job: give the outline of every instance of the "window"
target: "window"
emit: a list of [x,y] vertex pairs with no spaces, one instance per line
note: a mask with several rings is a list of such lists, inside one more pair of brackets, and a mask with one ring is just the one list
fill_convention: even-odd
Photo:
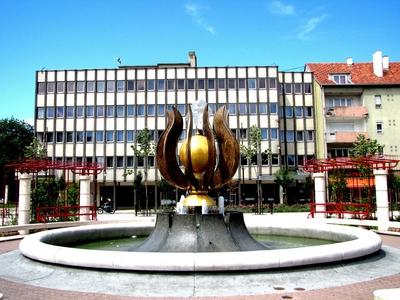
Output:
[[124,92],[125,90],[125,81],[123,80],[118,80],[117,83],[117,92]]
[[225,79],[218,79],[218,89],[225,89]]
[[114,140],[114,132],[112,131],[106,131],[106,142],[113,142]]
[[132,130],[127,130],[127,142],[134,142],[134,131]]
[[139,91],[144,91],[145,81],[143,80],[136,80],[136,90]]
[[258,85],[259,89],[266,89],[266,78],[259,78],[258,81]]
[[200,90],[204,90],[205,88],[205,80],[203,79],[198,79],[197,83],[198,85],[198,89]]
[[173,91],[175,88],[175,80],[173,79],[168,79],[167,82],[167,90],[169,91]]
[[153,104],[148,104],[147,107],[147,116],[155,116],[155,105]]
[[[184,104],[178,104],[177,106],[177,110],[182,114],[180,115],[185,116],[186,114],[186,105]],[[210,107],[210,104],[209,105]]]
[[96,131],[96,142],[103,142],[104,140],[104,135],[103,131]]
[[249,114],[257,114],[257,104],[255,103],[249,103]]
[[193,79],[188,79],[187,82],[187,89],[190,90],[194,90],[195,88],[195,80]]
[[242,114],[247,114],[247,107],[246,103],[239,103],[239,114],[244,115]]
[[38,107],[37,110],[37,118],[40,119],[44,119],[45,115],[45,108],[43,107]]
[[234,103],[229,103],[228,106],[228,111],[229,115],[236,115],[236,104]]
[[66,132],[66,141],[67,143],[71,143],[74,142],[73,133],[74,132]]
[[104,157],[102,156],[96,156],[95,158],[95,162],[100,165],[103,166],[104,164]]
[[108,80],[107,83],[107,92],[114,92],[115,90],[115,81],[113,80]]
[[293,107],[289,106],[286,106],[285,109],[286,117],[290,117],[289,118],[293,117]]
[[82,106],[77,106],[76,109],[76,116],[77,118],[81,118],[84,117],[84,107]]
[[93,142],[93,131],[87,131],[86,134],[86,142]]
[[279,163],[279,155],[277,154],[272,154],[271,157],[271,164],[274,165],[278,165]]
[[306,131],[307,137],[307,141],[313,141],[314,139],[314,131],[310,130],[308,130]]
[[85,91],[85,82],[83,81],[78,81],[77,84],[77,93],[84,93]]
[[267,140],[268,138],[268,129],[266,128],[261,128],[261,140]]
[[208,79],[207,83],[208,85],[208,89],[210,90],[214,90],[215,88],[215,79]]
[[57,132],[56,135],[56,142],[59,143],[63,143],[63,132]]
[[135,115],[135,106],[133,105],[127,105],[126,111],[126,115],[129,117],[131,117]]
[[376,123],[376,132],[379,134],[383,133],[383,122],[379,121],[377,122]]
[[265,151],[264,150],[261,154],[261,159],[262,165],[269,165],[269,154]]
[[67,93],[74,93],[75,91],[75,82],[71,81],[70,81],[68,82],[67,83]]
[[46,135],[46,142],[50,142],[49,143],[53,142],[54,137],[53,132],[47,132]]
[[258,105],[259,109],[259,113],[262,114],[267,114],[267,103],[259,103]]
[[84,141],[84,132],[82,131],[77,131],[76,134],[76,142],[79,143]]
[[304,132],[302,131],[296,131],[296,141],[299,142],[304,140]]
[[153,79],[149,79],[151,80],[147,80],[147,90],[150,91],[154,91],[155,89],[155,80]]
[[216,111],[216,103],[209,103],[208,106],[208,110],[210,115],[214,115]]
[[130,156],[126,158],[127,163],[127,167],[133,167],[134,165],[134,158],[131,156]]
[[74,107],[72,106],[67,106],[66,109],[66,117],[69,118],[74,118]]
[[275,78],[269,78],[269,88],[272,89],[276,89],[277,87],[277,79]]
[[292,130],[286,130],[286,138],[287,142],[294,142],[294,131]]
[[48,82],[47,85],[47,93],[54,93],[55,91],[55,83],[53,82]]
[[352,99],[350,98],[328,98],[327,100],[327,104],[328,108],[339,107],[345,107],[352,106]]
[[94,107],[92,106],[87,106],[86,109],[86,115],[89,119],[89,117],[94,117]]
[[144,167],[144,158],[142,157],[137,157],[137,166],[140,167]]
[[65,82],[57,82],[57,93],[64,93],[65,89]]
[[106,167],[109,167],[110,168],[114,166],[114,161],[113,157],[106,157]]
[[277,114],[278,108],[278,107],[277,103],[270,103],[269,108],[270,108],[269,112],[271,113],[269,114]]
[[330,75],[330,80],[334,81],[337,84],[352,84],[350,74],[332,74],[334,75]]
[[236,87],[236,80],[234,79],[228,79],[228,89],[235,89]]
[[137,105],[137,116],[144,116],[145,114],[145,106],[141,104],[139,105]]
[[239,132],[240,134],[240,138],[243,139],[247,139],[247,129],[245,129],[241,128]]
[[42,82],[39,82],[37,86],[37,93],[40,94],[45,94],[46,90],[46,83]]
[[86,89],[87,87],[87,92],[89,93],[93,93],[95,90],[95,82],[93,81],[87,81],[87,85]]
[[149,167],[154,167],[155,161],[155,160],[154,156],[148,156],[147,158],[147,162]]
[[54,107],[47,107],[46,112],[46,117],[49,118],[54,118]]
[[240,160],[240,165],[244,166],[248,164],[247,159],[245,156],[241,155]]
[[313,115],[313,111],[311,106],[308,106],[304,107],[304,116],[307,117],[312,117]]
[[185,88],[185,80],[183,79],[178,79],[177,84],[178,91],[179,90],[184,90]]
[[300,83],[295,83],[294,86],[294,90],[295,94],[301,94],[302,92],[302,84]]
[[157,107],[157,115],[160,116],[164,116],[165,114],[165,105],[163,104],[158,104]]
[[165,89],[165,80],[163,79],[158,79],[157,82],[157,90],[160,91],[164,91]]
[[288,166],[295,166],[295,155],[287,155],[287,160]]
[[97,86],[96,88],[97,92],[104,92],[105,90],[105,82],[103,81],[97,81]]
[[112,105],[107,105],[106,107],[107,113],[107,117],[114,117],[114,106]]
[[117,117],[124,117],[125,115],[125,109],[124,105],[117,105],[116,109],[116,113]]
[[298,165],[304,165],[304,155],[298,155],[297,158]]
[[134,91],[135,89],[135,81],[133,80],[128,80],[127,83],[127,91],[130,92]]
[[96,108],[96,116],[99,117],[104,117],[104,106],[102,105],[98,106]]
[[377,109],[381,109],[382,107],[382,102],[381,95],[375,95],[375,108]]
[[284,87],[285,93],[292,93],[292,84],[290,83],[285,83]]
[[256,89],[257,85],[256,87],[256,79],[248,79],[248,89]]
[[241,89],[245,89],[246,87],[246,80],[244,79],[238,79],[238,88]]
[[278,138],[278,129],[276,128],[270,128],[270,134],[271,140],[277,140]]
[[56,117],[59,118],[63,118],[64,116],[64,107],[62,106],[57,106],[56,109]]
[[124,157],[120,156],[116,157],[116,167],[118,168],[122,168],[124,165]]
[[304,83],[304,93],[307,94],[311,94],[311,83]]
[[296,106],[295,109],[295,114],[296,118],[301,118],[303,115],[303,107],[301,106]]
[[123,130],[120,130],[116,131],[116,141],[119,142],[123,142],[124,140],[124,132]]

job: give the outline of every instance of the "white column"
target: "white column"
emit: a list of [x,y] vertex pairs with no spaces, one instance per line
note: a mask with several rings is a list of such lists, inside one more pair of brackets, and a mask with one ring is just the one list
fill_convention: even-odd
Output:
[[[26,173],[23,173],[19,175],[19,193],[18,216],[18,225],[22,225],[29,224],[30,222],[30,215],[31,193],[31,175]],[[28,234],[30,230],[20,230],[19,233],[22,234]]]
[[389,226],[389,208],[388,195],[387,178],[388,170],[375,169],[374,172],[375,177],[376,199],[376,214],[378,222],[378,230],[388,230]]
[[225,200],[223,196],[219,196],[218,199],[218,206],[219,214],[220,214],[224,215],[224,204]]
[[[91,205],[90,200],[90,176],[86,175],[81,175],[79,179],[80,183],[80,206],[87,206]],[[91,219],[89,215],[81,215],[80,217],[80,221],[86,221]],[[83,208],[82,210],[81,208],[81,213],[88,213],[90,212],[89,208]]]
[[208,208],[207,203],[205,199],[203,199],[202,202],[202,214],[208,214]]
[[[325,205],[317,205],[320,204],[326,204],[326,193],[325,174],[324,172],[321,172],[317,173],[313,173],[314,185],[314,195],[316,207],[315,212],[321,211],[325,211],[326,209]],[[323,213],[317,213],[316,212],[315,217],[320,218],[325,218],[325,214]]]
[[8,202],[8,185],[5,185],[4,198],[4,203],[7,204]]

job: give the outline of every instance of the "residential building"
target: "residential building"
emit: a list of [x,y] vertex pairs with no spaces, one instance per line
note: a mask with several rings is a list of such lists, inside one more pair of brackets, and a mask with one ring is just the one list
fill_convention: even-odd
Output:
[[312,72],[314,76],[315,114],[317,147],[316,152],[317,158],[337,157],[348,156],[357,136],[363,134],[369,138],[377,140],[379,144],[384,145],[383,154],[396,156],[400,155],[400,138],[398,134],[400,123],[399,107],[400,99],[400,62],[389,62],[389,56],[382,56],[382,51],[376,51],[373,55],[372,62],[355,63],[351,57],[345,63],[306,63],[305,72]]
[[[185,117],[189,104],[198,99],[204,99],[208,104],[211,117],[220,106],[225,105],[229,112],[229,127],[243,145],[248,142],[248,129],[254,125],[261,130],[261,153],[249,162],[243,159],[234,179],[238,182],[238,189],[230,195],[232,202],[237,204],[241,199],[254,198],[254,187],[258,179],[263,188],[263,198],[278,198],[274,181],[274,173],[283,166],[295,169],[315,154],[314,104],[311,72],[280,72],[277,66],[248,66],[198,67],[195,52],[189,52],[189,62],[148,66],[120,66],[114,69],[59,70],[43,70],[36,73],[35,129],[37,137],[46,145],[49,158],[56,161],[96,162],[105,165],[106,171],[92,183],[98,185],[99,197],[110,197],[116,200],[117,206],[133,207],[133,180],[138,171],[143,171],[144,160],[134,156],[131,146],[135,145],[137,132],[145,128],[149,129],[155,143],[166,126],[166,111],[175,106]],[[160,205],[160,197],[156,183],[161,180],[154,157],[149,157],[148,180],[150,187],[151,206]],[[183,191],[175,191],[166,197],[177,199]],[[133,170],[133,175],[127,175],[127,170]]]

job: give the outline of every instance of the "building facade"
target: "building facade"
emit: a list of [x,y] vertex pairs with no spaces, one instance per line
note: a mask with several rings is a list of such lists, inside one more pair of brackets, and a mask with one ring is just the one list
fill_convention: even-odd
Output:
[[315,80],[314,86],[317,138],[317,145],[316,154],[318,158],[349,156],[352,147],[358,135],[363,133],[367,138],[376,139],[383,147],[383,154],[389,156],[400,156],[400,137],[396,134],[400,119],[398,112],[400,100],[400,62],[389,62],[389,57],[383,56],[381,51],[376,51],[373,55],[372,62],[364,63],[354,63],[350,57],[345,63],[312,63],[306,64],[305,72],[313,72]]
[[[185,116],[189,104],[198,99],[204,99],[208,104],[211,117],[219,107],[225,105],[229,112],[229,126],[241,144],[248,143],[249,128],[254,125],[261,130],[261,153],[248,162],[243,157],[235,177],[237,189],[228,196],[235,203],[245,199],[255,199],[254,188],[257,181],[262,184],[262,198],[279,198],[273,176],[282,166],[297,170],[307,158],[315,156],[315,138],[313,80],[311,72],[280,72],[276,66],[252,66],[198,67],[195,52],[189,52],[189,63],[161,64],[150,66],[120,66],[114,69],[56,70],[45,70],[36,72],[35,130],[37,138],[45,144],[49,158],[56,161],[96,162],[104,165],[107,169],[95,181],[100,192],[96,197],[111,197],[119,207],[133,207],[132,183],[136,174],[144,168],[143,159],[135,157],[132,147],[136,141],[135,137],[138,131],[148,128],[155,143],[166,126],[166,111],[174,106]],[[154,157],[149,157],[148,181],[150,186],[150,206],[161,204],[157,184],[161,179]],[[168,198],[178,199],[182,191],[174,191]],[[133,175],[127,175],[127,170],[133,170]]]

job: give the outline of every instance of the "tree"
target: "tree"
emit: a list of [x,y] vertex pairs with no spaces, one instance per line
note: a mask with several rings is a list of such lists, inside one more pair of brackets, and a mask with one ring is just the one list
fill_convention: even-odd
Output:
[[34,138],[34,134],[33,127],[24,121],[19,120],[12,117],[13,118],[0,119],[0,176],[1,180],[0,189],[0,195],[3,195],[4,191],[4,187],[6,184],[11,185],[14,181],[14,175],[5,169],[5,165],[14,161],[24,158],[26,147],[30,145]]
[[261,129],[254,125],[249,128],[249,139],[247,145],[240,144],[240,149],[241,155],[246,158],[246,160],[251,162],[251,165],[256,165],[255,169],[257,178],[256,177],[257,185],[257,213],[261,213],[262,203],[261,204],[262,198],[262,194],[260,182],[261,168],[257,163],[257,158],[259,153],[261,153]]
[[35,159],[45,159],[47,156],[47,149],[41,144],[37,138],[33,138],[32,142],[27,146],[25,147],[25,151],[24,155],[26,158]]
[[381,153],[384,147],[378,143],[376,139],[370,140],[372,139],[366,138],[364,134],[359,134],[356,139],[356,141],[353,145],[353,149],[351,151],[351,156],[354,157],[363,157],[371,155],[375,155]]
[[291,184],[294,180],[294,171],[289,170],[286,168],[280,168],[275,174],[275,183],[276,183],[282,187],[283,191],[283,201],[286,205],[287,203],[287,186]]
[[131,146],[133,150],[136,157],[143,160],[143,164],[145,195],[145,199],[146,203],[145,206],[147,216],[149,213],[148,188],[148,160],[149,156],[154,156],[155,152],[155,144],[150,132],[147,128],[143,128],[145,129],[139,131],[136,136],[136,144]]

